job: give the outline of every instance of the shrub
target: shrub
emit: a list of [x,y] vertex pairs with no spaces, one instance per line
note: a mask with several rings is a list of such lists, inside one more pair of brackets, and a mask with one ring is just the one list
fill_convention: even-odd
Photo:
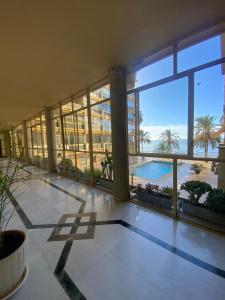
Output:
[[211,210],[225,213],[225,192],[221,189],[212,189],[209,193],[207,199],[206,203],[207,203],[208,208]]
[[160,191],[163,193],[170,195],[174,194],[173,193],[173,188],[168,186],[163,186],[165,187],[161,187]]
[[89,177],[90,177],[90,169],[86,168],[85,170],[84,168],[83,175]]
[[[164,194],[166,194],[170,196],[173,196],[173,188],[168,186],[163,186],[165,187],[161,187],[160,192]],[[177,192],[177,196],[178,198],[180,193],[178,192]]]
[[136,194],[140,193],[144,191],[144,189],[141,184],[137,184],[134,190],[133,189],[133,193],[137,193]]
[[67,171],[67,170],[72,168],[73,167],[73,163],[71,159],[63,158],[62,158],[60,162],[57,166],[60,172],[62,172],[65,166],[65,170]]
[[200,174],[200,173],[204,168],[202,164],[198,163],[193,163],[191,166],[191,170],[195,172],[196,174]]
[[157,185],[151,184],[149,183],[145,185],[145,190],[149,192],[155,191],[159,191],[159,186]]
[[207,184],[209,183],[198,181],[188,181],[182,184],[180,189],[183,190],[187,191],[189,194],[189,199],[191,203],[197,205],[201,196],[207,192],[211,191],[211,185]]
[[94,172],[94,176],[97,178],[101,178],[102,174],[102,171],[99,169],[95,169]]
[[[102,174],[101,170],[99,169],[94,169],[94,175],[96,178],[100,178]],[[83,173],[85,176],[90,177],[90,175],[91,173],[89,168],[86,168]]]

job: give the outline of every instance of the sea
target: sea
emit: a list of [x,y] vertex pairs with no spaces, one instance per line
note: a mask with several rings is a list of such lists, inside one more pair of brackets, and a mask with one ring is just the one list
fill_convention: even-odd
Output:
[[[144,143],[143,146],[143,153],[152,153],[156,152],[155,150],[159,144],[161,142],[158,140],[152,140],[150,144]],[[178,154],[187,154],[187,139],[180,139],[179,142],[179,149],[178,149],[173,153]],[[216,158],[218,155],[218,148],[212,149],[210,146],[208,153],[208,157]],[[204,157],[204,149],[195,147],[194,150],[194,156],[199,157]]]

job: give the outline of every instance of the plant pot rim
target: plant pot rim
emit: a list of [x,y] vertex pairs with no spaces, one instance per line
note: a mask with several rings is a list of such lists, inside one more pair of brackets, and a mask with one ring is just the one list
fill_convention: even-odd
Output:
[[26,241],[26,239],[27,235],[25,231],[18,229],[9,229],[11,230],[6,230],[1,233],[4,234],[7,232],[7,233],[12,232],[21,234],[24,238],[23,242],[22,242],[18,248],[17,248],[11,253],[2,259],[0,259],[0,263],[7,259],[12,255],[19,249],[22,247],[23,247],[23,246]]

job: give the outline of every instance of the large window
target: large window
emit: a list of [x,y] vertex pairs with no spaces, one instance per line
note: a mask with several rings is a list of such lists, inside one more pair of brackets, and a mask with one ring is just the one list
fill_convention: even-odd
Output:
[[28,150],[29,156],[31,163],[38,166],[39,167],[43,168],[47,168],[48,159],[47,144],[46,130],[45,117],[44,113],[40,113],[35,117],[29,120],[26,124],[27,134]]
[[198,66],[212,61],[221,58],[221,39],[220,35],[217,36],[209,39],[193,45],[191,46],[178,51],[178,70],[179,72],[187,70]]
[[[60,174],[87,183],[94,181],[98,184],[104,184],[106,180],[112,181],[112,163],[111,154],[112,150],[111,137],[111,117],[110,88],[108,84],[95,90],[91,90],[90,94],[84,94],[80,96],[74,96],[53,109],[51,114],[54,139],[53,144],[55,159],[57,170]],[[108,186],[111,187],[109,183]]]
[[188,112],[188,82],[187,78],[182,78],[157,87],[145,90],[139,93],[139,118],[138,122],[139,128],[138,134],[139,148],[139,153],[161,153],[172,154],[174,153],[187,154],[187,134]]
[[11,133],[11,138],[12,152],[14,157],[19,157],[21,154],[23,150],[24,146],[24,139],[23,126],[20,124],[13,129]]
[[111,152],[112,147],[111,142],[111,110],[110,101],[106,101],[106,102],[92,106],[91,108],[92,126],[92,135],[93,147],[93,151],[104,152],[107,150]]
[[129,75],[127,81],[127,85],[128,89],[136,88],[155,81],[171,76],[173,73],[173,56],[171,55],[169,56],[164,58],[147,66],[136,72]]
[[[132,88],[132,92],[128,92],[127,105],[128,142],[130,154],[147,154],[186,155],[190,157],[218,157],[218,145],[224,138],[224,74],[225,69],[223,61],[225,61],[225,44],[224,33],[221,34],[196,44],[187,47],[187,40],[178,43],[177,47],[174,47],[173,55],[160,59],[138,71],[128,75],[128,79],[133,77],[133,81],[128,80],[128,90]],[[163,83],[157,82],[159,73],[164,79]]]
[[205,69],[195,73],[194,80],[194,155],[197,157],[211,157],[213,158],[218,157],[218,145],[224,141],[225,124],[224,123],[224,106],[225,92],[224,70],[225,64],[220,64],[209,68]]
[[[152,64],[128,76],[127,114],[129,163],[129,170],[131,191],[137,199],[152,207],[199,224],[222,230],[225,221],[221,221],[224,217],[224,204],[225,194],[220,190],[221,182],[225,180],[223,173],[225,163],[219,157],[220,143],[225,144],[225,119],[224,115],[225,99],[225,39],[224,33],[194,44],[195,38],[190,38],[173,45],[173,55],[165,58],[160,58]],[[158,80],[163,78],[163,82]]]

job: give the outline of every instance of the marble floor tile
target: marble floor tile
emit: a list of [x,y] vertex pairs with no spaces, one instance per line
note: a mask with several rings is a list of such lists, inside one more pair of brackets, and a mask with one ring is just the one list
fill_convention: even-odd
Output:
[[22,287],[11,299],[16,300],[31,300],[29,299],[36,300],[64,300],[69,299],[55,277],[48,265],[43,258],[38,258],[29,263],[29,275],[26,282]]
[[[122,299],[137,300],[191,300],[225,300],[225,257],[224,253],[225,245],[225,237],[221,235],[178,221],[164,215],[129,202],[116,202],[111,194],[54,174],[50,175],[45,171],[29,165],[28,170],[34,174],[30,180],[18,184],[16,201],[30,221],[28,228],[21,219],[21,214],[15,211],[8,228],[18,228],[26,231],[28,239],[27,260],[29,267],[29,276],[27,281],[18,293],[14,295],[11,299],[20,300],[51,300],[78,299],[83,296],[88,300],[118,300]],[[74,240],[69,237],[64,241],[47,241],[56,225],[64,214],[77,214],[81,213],[78,217],[65,221],[73,224],[74,230],[79,234],[84,234],[88,226],[79,226],[79,222],[89,222],[87,215],[82,218],[82,213],[96,213],[97,225],[94,226],[93,234],[90,239]],[[213,267],[209,271],[196,262],[200,261]],[[63,227],[61,233],[67,233],[73,227]],[[165,243],[169,247],[175,247],[173,252],[167,249]],[[190,259],[180,256],[180,252],[186,254]]]
[[129,268],[125,265],[112,256],[108,254],[100,261],[95,265],[93,267],[90,271],[77,282],[78,286],[84,295],[86,295],[87,299],[93,300],[102,299],[109,300],[107,299],[114,300],[114,299],[121,300],[128,299],[130,300],[143,299],[147,296],[147,292],[150,290],[151,286],[148,282],[140,277],[136,272]]
[[71,250],[66,264],[65,269],[72,279],[76,282],[82,277],[99,261],[103,259],[105,254],[106,254],[106,250],[93,240],[79,240],[74,242]]

